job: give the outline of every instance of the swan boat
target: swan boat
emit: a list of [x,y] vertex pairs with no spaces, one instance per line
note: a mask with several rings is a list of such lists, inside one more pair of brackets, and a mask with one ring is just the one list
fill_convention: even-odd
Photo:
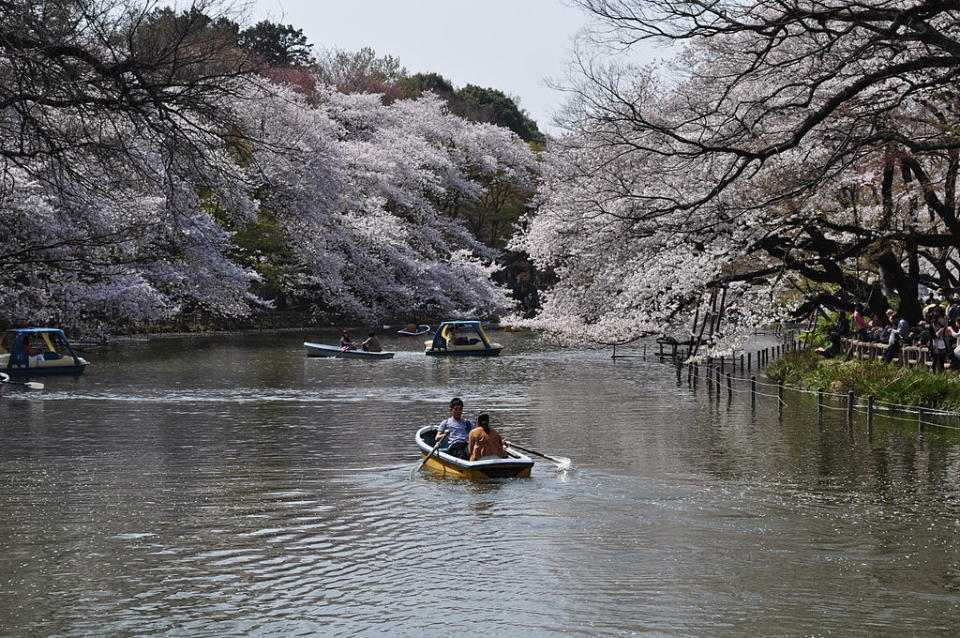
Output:
[[436,442],[437,426],[426,426],[416,431],[415,442],[423,457],[430,456],[423,465],[424,469],[439,473],[452,478],[475,479],[508,478],[522,478],[530,476],[534,463],[532,459],[514,448],[505,445],[508,457],[486,456],[474,461],[465,460],[448,454],[443,446],[431,455],[430,453]]

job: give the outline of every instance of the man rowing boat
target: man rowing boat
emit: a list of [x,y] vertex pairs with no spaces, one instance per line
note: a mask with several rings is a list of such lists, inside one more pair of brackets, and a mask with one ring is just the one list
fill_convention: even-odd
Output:
[[449,408],[450,412],[450,417],[441,422],[437,429],[438,439],[446,436],[447,454],[463,459],[468,459],[468,440],[469,432],[475,426],[469,421],[462,418],[463,402],[460,398],[456,397],[451,400]]

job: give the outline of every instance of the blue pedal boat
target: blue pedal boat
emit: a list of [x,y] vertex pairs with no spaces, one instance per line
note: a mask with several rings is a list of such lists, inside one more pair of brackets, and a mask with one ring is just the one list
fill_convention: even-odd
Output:
[[63,330],[52,328],[19,328],[7,330],[0,335],[0,371],[8,373],[25,375],[82,373],[89,362],[75,353]]
[[457,320],[442,322],[436,332],[432,341],[425,342],[425,354],[435,356],[498,356],[502,349],[501,344],[490,341],[479,320]]

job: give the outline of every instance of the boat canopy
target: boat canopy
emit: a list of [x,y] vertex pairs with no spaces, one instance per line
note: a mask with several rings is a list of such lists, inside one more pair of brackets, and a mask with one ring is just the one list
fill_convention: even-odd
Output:
[[484,330],[480,321],[474,320],[458,320],[442,322],[435,333],[431,348],[435,350],[446,349],[448,339],[456,332],[455,338],[457,342],[463,340],[462,345],[468,345],[472,343],[482,343],[485,349],[491,348],[491,342]]

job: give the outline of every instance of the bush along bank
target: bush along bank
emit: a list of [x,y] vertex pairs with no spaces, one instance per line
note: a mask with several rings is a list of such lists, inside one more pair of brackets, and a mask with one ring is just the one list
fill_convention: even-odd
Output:
[[835,359],[826,359],[813,350],[789,351],[768,365],[763,372],[771,380],[811,391],[822,389],[828,393],[844,394],[851,392],[858,396],[873,396],[878,400],[895,404],[960,411],[960,374],[950,372],[937,374],[923,368],[898,366],[877,361],[866,361]]

